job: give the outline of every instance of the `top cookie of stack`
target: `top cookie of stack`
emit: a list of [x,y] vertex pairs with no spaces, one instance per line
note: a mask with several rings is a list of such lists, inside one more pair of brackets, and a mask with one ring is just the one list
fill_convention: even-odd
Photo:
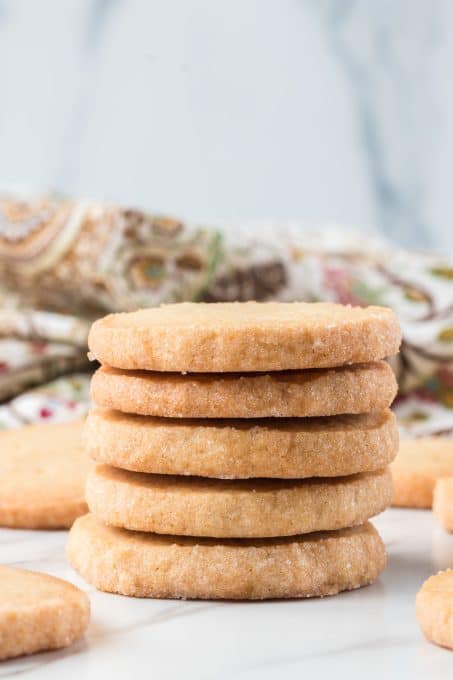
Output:
[[[92,379],[92,397],[96,407],[88,418],[85,441],[92,456],[99,464],[87,483],[87,502],[94,517],[83,518],[73,527],[68,549],[71,562],[99,588],[127,594],[185,597],[289,597],[330,594],[372,582],[386,562],[382,543],[367,519],[388,507],[391,499],[390,474],[387,467],[395,455],[398,443],[395,421],[389,407],[396,393],[396,380],[384,358],[397,352],[402,337],[393,311],[380,307],[356,308],[324,303],[250,303],[183,304],[104,317],[93,325],[89,339],[90,353],[103,364]],[[114,570],[104,560],[116,550],[118,562]],[[103,525],[126,528],[122,534]],[[128,530],[149,532],[139,538]],[[125,555],[137,556],[133,565]],[[163,541],[156,534],[168,534]]]
[[169,417],[206,418],[305,417],[364,413],[384,409],[390,405],[395,395],[396,385],[390,366],[380,360],[397,352],[401,340],[398,322],[390,309],[376,307],[356,308],[326,303],[248,303],[206,304],[184,303],[130,313],[109,315],[94,324],[88,338],[91,354],[104,365],[93,378],[92,391],[94,402],[103,407],[137,414]]
[[89,338],[89,346],[92,353],[101,363],[120,369],[176,372],[240,372],[277,371],[291,369],[324,368],[379,360],[398,352],[401,339],[399,324],[393,312],[388,308],[371,306],[364,308],[328,303],[247,303],[181,303],[129,313],[108,315],[93,324]]

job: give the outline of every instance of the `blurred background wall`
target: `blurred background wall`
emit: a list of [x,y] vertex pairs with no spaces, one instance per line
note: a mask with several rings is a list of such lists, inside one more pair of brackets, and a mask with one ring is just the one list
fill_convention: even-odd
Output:
[[255,218],[333,220],[361,228],[363,234],[374,227],[405,246],[441,250],[453,247],[452,153],[453,149],[453,1],[441,0],[0,0],[0,184],[52,188],[65,193],[119,201],[198,220],[217,218],[236,220]]

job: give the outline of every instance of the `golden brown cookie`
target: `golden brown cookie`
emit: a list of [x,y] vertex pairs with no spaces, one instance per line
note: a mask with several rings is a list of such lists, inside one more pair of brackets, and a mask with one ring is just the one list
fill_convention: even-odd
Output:
[[360,308],[328,303],[278,303],[237,302],[233,303],[181,303],[127,313],[109,315],[93,324],[89,337],[89,345],[92,355],[102,363],[121,369],[141,369],[174,372],[240,372],[329,367],[378,360],[397,353],[401,339],[401,333],[395,314],[389,308],[375,307]]
[[98,462],[133,471],[161,474],[187,475],[228,479],[258,477],[279,478],[332,477],[382,469],[394,459],[398,446],[398,436],[395,417],[389,409],[371,414],[307,419],[213,420],[204,421],[149,417],[126,414],[116,411],[93,409],[87,418],[84,435],[87,452]]
[[67,647],[83,636],[89,622],[90,606],[86,594],[68,582],[45,574],[0,565],[0,660],[45,650]]
[[303,480],[225,480],[136,473],[101,465],[94,468],[87,480],[86,497],[90,511],[100,520],[107,524],[128,529],[166,534],[233,538],[286,536],[325,530],[332,530],[361,524],[390,505],[392,494],[390,469],[346,477]]
[[32,425],[6,431],[0,433],[0,526],[35,529],[65,528],[70,527],[75,519],[87,511],[84,495],[84,488],[88,470],[91,465],[88,454],[82,448],[82,421],[69,423]]
[[416,597],[416,608],[417,618],[422,631],[428,640],[438,645],[453,649],[453,568],[432,576],[426,580]]
[[395,397],[397,388],[395,377],[389,365],[385,361],[339,368],[246,375],[228,374],[193,374],[187,375],[140,371],[135,372],[103,367],[94,374],[91,385],[92,400],[100,407],[144,415],[180,418],[244,418],[325,416],[339,414],[355,414],[381,410],[388,407]]
[[427,437],[425,438],[401,440],[400,448],[396,458],[391,467],[394,483],[394,494],[392,506],[422,508],[432,508],[434,486],[437,480],[446,476],[453,476],[453,439],[438,437]]
[[76,521],[70,532],[67,553],[70,563],[90,583],[101,590],[139,597],[197,599],[259,599],[325,596],[371,584],[385,567],[386,555],[382,541],[373,526],[369,523],[352,529],[279,539],[231,540],[166,536],[133,532],[105,526],[89,514]]
[[451,477],[447,477],[437,480],[434,491],[433,506],[434,513],[446,531],[453,532],[453,476]]

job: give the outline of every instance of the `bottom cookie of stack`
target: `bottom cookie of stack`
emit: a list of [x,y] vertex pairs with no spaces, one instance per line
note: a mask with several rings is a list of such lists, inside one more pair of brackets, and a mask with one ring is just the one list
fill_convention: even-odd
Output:
[[344,590],[355,589],[372,583],[386,566],[386,554],[382,539],[369,522],[353,528],[280,538],[256,539],[220,539],[181,537],[135,532],[107,526],[89,514],[77,520],[71,530],[67,547],[68,558],[74,568],[90,583],[101,590],[135,597],[198,599],[246,599],[299,598],[332,595]]

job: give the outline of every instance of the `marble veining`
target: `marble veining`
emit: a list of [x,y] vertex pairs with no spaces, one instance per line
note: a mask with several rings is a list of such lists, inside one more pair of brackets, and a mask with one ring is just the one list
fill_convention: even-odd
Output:
[[92,620],[85,640],[70,649],[5,662],[0,665],[0,677],[48,678],[87,679],[137,677],[173,678],[180,677],[196,680],[246,678],[270,679],[312,677],[360,678],[400,680],[444,680],[451,678],[453,655],[425,641],[415,619],[414,602],[416,591],[430,574],[453,564],[453,538],[439,528],[430,512],[391,509],[374,520],[386,541],[390,564],[374,586],[324,599],[246,603],[165,601],[127,598],[98,592],[86,584],[69,566],[64,557],[65,532],[0,531],[1,559],[3,563],[44,571],[70,580],[89,592],[92,605]]
[[[426,3],[412,2],[413,15],[407,27],[408,38],[415,59],[408,64],[399,44],[401,22],[406,19],[405,8],[400,4],[384,2],[378,10],[375,3],[363,3],[351,1],[333,0],[328,3],[324,19],[330,46],[335,57],[347,76],[357,118],[359,137],[374,198],[377,222],[389,236],[396,233],[406,241],[412,240],[420,246],[433,245],[423,211],[423,158],[413,141],[414,127],[422,127],[424,120],[429,119],[433,103],[430,97],[413,96],[427,90],[426,71],[423,67],[435,49],[439,17]],[[359,24],[363,32],[362,39],[355,40],[354,29]],[[393,135],[399,139],[397,145],[393,144]]]
[[453,247],[453,231],[449,224],[453,201],[450,185],[453,132],[453,98],[448,65],[452,60],[453,4],[447,0],[381,0],[235,0],[214,4],[206,0],[128,0],[56,0],[0,0],[0,184],[52,189],[64,193],[116,200],[197,220],[303,219],[316,224],[332,221],[360,227],[364,235],[374,227],[406,247],[441,249]]

